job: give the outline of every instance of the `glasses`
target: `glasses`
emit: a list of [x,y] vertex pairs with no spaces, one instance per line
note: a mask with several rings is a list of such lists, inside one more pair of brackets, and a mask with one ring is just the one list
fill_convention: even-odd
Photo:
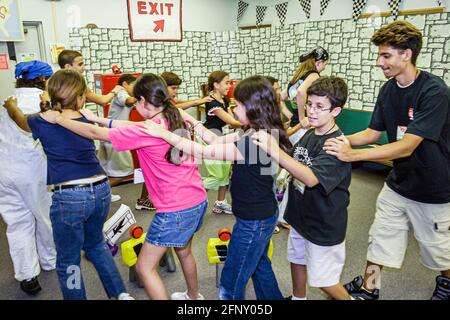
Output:
[[306,105],[306,107],[308,111],[313,110],[317,112],[322,112],[331,110],[331,108],[324,108],[321,106],[316,106]]

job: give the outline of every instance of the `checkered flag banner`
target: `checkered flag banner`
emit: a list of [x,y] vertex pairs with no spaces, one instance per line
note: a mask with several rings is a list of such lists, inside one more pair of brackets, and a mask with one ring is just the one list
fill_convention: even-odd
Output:
[[238,5],[238,9],[237,22],[239,22],[244,14],[249,5],[249,4],[243,1],[239,1]]
[[310,18],[311,8],[311,0],[299,0],[300,2],[301,7],[302,5],[303,10],[305,13],[308,19]]
[[259,26],[264,19],[267,8],[267,6],[256,6],[256,25]]
[[355,21],[357,21],[361,14],[363,10],[366,5],[368,0],[353,0],[353,14],[352,14],[354,22]]
[[287,12],[288,2],[286,2],[278,4],[275,6],[277,14],[279,18],[281,26],[282,26],[283,28],[286,17]]
[[397,20],[399,10],[399,6],[400,6],[402,0],[389,0],[388,3],[389,7],[391,12],[394,17],[394,20]]
[[323,14],[325,11],[327,7],[331,0],[321,0],[320,3],[320,15],[324,15]]

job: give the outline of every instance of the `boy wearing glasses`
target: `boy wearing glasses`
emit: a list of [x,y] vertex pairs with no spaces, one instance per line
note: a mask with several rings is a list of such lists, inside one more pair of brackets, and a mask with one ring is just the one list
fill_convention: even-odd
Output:
[[292,174],[293,179],[290,183],[288,202],[284,218],[291,226],[288,244],[288,259],[291,264],[291,272],[293,284],[292,300],[306,300],[306,284],[312,287],[319,287],[332,298],[342,300],[350,300],[351,297],[340,282],[340,277],[345,261],[345,239],[347,224],[347,207],[349,203],[349,187],[351,179],[351,165],[339,160],[335,157],[328,154],[322,148],[327,139],[340,136],[342,133],[336,124],[335,119],[340,113],[346,101],[348,91],[346,83],[342,79],[335,77],[321,77],[312,83],[307,92],[307,112],[309,122],[313,128],[306,132],[300,140],[294,147],[292,157],[280,149],[275,139],[265,132],[260,131],[253,136],[255,143],[265,150],[271,157]]

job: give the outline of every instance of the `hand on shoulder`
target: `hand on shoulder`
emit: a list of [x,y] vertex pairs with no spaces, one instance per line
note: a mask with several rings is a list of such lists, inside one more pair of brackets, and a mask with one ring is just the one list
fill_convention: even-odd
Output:
[[53,124],[56,124],[58,120],[61,116],[61,113],[57,111],[52,110],[48,110],[48,111],[41,113],[40,112],[40,117],[46,121]]

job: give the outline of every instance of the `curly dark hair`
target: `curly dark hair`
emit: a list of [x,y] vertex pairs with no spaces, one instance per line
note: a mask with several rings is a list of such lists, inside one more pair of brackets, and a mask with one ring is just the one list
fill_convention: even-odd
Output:
[[409,49],[412,51],[412,62],[415,66],[419,54],[422,48],[423,41],[422,38],[422,34],[419,29],[409,22],[405,21],[395,21],[381,28],[374,33],[371,39],[372,43],[377,46],[383,45],[387,45],[392,47],[396,49],[404,50]]
[[46,86],[46,80],[50,77],[46,77],[44,76],[40,75],[34,79],[29,79],[25,77],[19,78],[17,78],[15,87],[18,88],[39,88],[37,89],[45,90]]

